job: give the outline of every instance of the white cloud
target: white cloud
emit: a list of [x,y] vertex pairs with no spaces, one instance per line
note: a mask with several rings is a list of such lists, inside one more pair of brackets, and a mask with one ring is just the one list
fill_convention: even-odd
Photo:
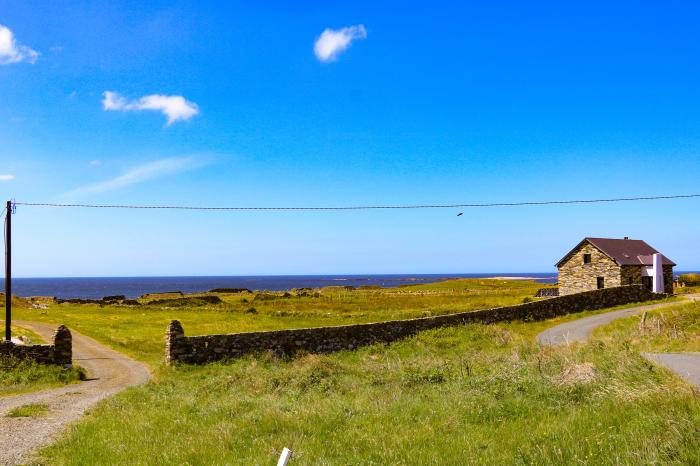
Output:
[[10,64],[24,61],[34,64],[39,54],[37,52],[26,46],[17,44],[17,43],[11,30],[3,25],[0,25],[0,65]]
[[14,179],[15,178],[14,175],[8,174],[0,174],[0,181],[10,181]]
[[167,126],[181,120],[184,121],[188,120],[199,113],[199,107],[193,102],[187,101],[184,97],[180,96],[148,95],[135,100],[129,101],[124,97],[115,92],[107,91],[103,93],[102,107],[106,111],[133,111],[150,110],[159,111],[167,117]]
[[339,54],[349,48],[353,41],[359,39],[364,39],[368,36],[364,27],[361,23],[360,25],[345,27],[339,30],[325,29],[317,39],[314,45],[314,52],[317,58],[323,62],[330,62],[336,60]]
[[203,159],[191,157],[172,157],[158,160],[137,166],[129,170],[123,174],[114,178],[107,180],[82,186],[75,189],[65,194],[66,197],[78,197],[86,195],[95,194],[116,190],[127,186],[144,182],[157,178],[169,175],[185,172],[202,166],[207,163]]

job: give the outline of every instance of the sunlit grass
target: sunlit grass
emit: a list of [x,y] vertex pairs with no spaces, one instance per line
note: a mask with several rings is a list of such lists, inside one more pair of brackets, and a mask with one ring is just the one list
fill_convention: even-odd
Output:
[[40,364],[30,360],[21,360],[14,358],[0,356],[0,397],[55,387],[79,381],[85,379],[85,373],[83,369],[75,366],[69,369],[58,366]]
[[676,306],[650,311],[645,317],[641,315],[618,320],[595,331],[594,336],[604,341],[617,341],[638,351],[653,351],[664,352],[687,351],[700,351],[700,302],[685,302]]
[[646,362],[638,353],[618,344],[597,342],[553,348],[537,346],[532,339],[532,327],[545,328],[545,322],[486,325],[469,325],[428,331],[391,345],[377,345],[330,355],[304,355],[284,361],[260,356],[202,366],[160,367],[155,382],[129,391],[106,402],[55,445],[43,451],[43,462],[50,464],[128,464],[142,457],[144,464],[273,464],[284,446],[294,450],[294,464],[697,464],[700,460],[700,403],[689,387]]
[[483,279],[464,279],[431,284],[388,289],[347,291],[339,287],[329,287],[312,296],[285,296],[285,292],[263,293],[220,294],[223,304],[190,307],[142,306],[113,306],[53,304],[47,309],[34,309],[29,306],[17,306],[15,312],[16,318],[62,324],[105,343],[138,359],[157,365],[163,361],[165,328],[171,319],[179,319],[187,335],[240,332],[338,325],[420,317],[488,308],[520,303],[526,298],[530,298],[543,285],[530,281],[507,281]]
[[48,413],[49,409],[47,405],[43,404],[30,404],[22,406],[9,410],[5,417],[40,417],[44,416]]

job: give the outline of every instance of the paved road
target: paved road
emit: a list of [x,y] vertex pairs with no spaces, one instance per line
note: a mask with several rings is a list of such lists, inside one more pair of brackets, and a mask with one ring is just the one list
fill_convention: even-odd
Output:
[[551,328],[537,335],[537,342],[541,344],[551,346],[565,344],[572,342],[581,342],[587,340],[591,335],[594,329],[600,326],[618,319],[638,314],[655,309],[676,305],[680,303],[674,302],[645,305],[599,314],[564,323]]
[[[81,383],[33,393],[0,398],[0,464],[5,465],[23,464],[40,447],[50,443],[68,424],[77,421],[85,410],[93,406],[98,402],[123,390],[128,387],[146,383],[150,378],[150,373],[146,366],[104,346],[92,339],[71,330],[73,339],[73,361],[87,370],[89,380]],[[48,416],[36,418],[12,418],[4,417],[8,410],[31,403],[46,404],[49,408]],[[57,325],[18,321],[17,325],[34,331],[50,342]]]
[[[641,313],[647,311],[679,304],[679,301],[673,302],[639,306],[596,315],[561,324],[546,330],[537,336],[538,343],[545,345],[558,345],[587,340],[595,328],[618,319]],[[641,353],[644,357],[653,362],[663,365],[690,383],[700,388],[700,353],[686,352],[688,353]],[[682,297],[695,302],[700,301],[700,295],[688,295]]]
[[689,383],[700,389],[700,352],[688,352],[686,353],[641,353],[644,357],[652,362],[659,364],[674,372]]

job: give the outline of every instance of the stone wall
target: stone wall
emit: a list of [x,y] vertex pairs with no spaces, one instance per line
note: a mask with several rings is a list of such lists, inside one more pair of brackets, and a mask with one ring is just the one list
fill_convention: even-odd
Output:
[[166,363],[180,362],[199,364],[229,358],[239,357],[246,354],[270,351],[277,355],[292,354],[298,351],[325,353],[377,343],[387,343],[413,335],[422,330],[468,323],[490,323],[517,320],[529,321],[546,319],[565,314],[657,299],[667,295],[655,294],[641,286],[624,286],[591,291],[506,307],[406,320],[327,327],[186,337],[180,323],[175,320],[171,321],[166,332]]
[[60,365],[67,368],[72,366],[72,336],[69,330],[62,325],[57,328],[53,338],[53,344],[35,345],[17,345],[11,342],[4,341],[0,341],[0,355],[14,357],[20,359],[31,359],[43,364],[51,364]]
[[673,265],[664,265],[662,266],[664,281],[664,292],[668,294],[673,294],[673,282],[674,284]]
[[621,267],[621,281],[623,285],[642,285],[642,266],[637,266],[626,265]]
[[[642,271],[643,267],[639,266],[621,266],[621,280],[623,285],[633,285],[642,284]],[[664,292],[668,294],[673,294],[673,283],[674,279],[673,272],[673,266],[669,265],[664,265],[662,266],[664,281]]]
[[[588,242],[584,242],[576,248],[565,262],[558,268],[558,284],[560,296],[597,289],[597,277],[604,277],[604,288],[616,287],[629,284],[622,281],[620,267],[614,261]],[[591,262],[584,265],[584,254],[591,254]]]

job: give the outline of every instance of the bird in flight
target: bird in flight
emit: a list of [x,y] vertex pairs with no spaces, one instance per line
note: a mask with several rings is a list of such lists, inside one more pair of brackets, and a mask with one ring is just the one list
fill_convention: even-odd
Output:
[[464,213],[465,212],[461,212],[457,214],[458,217],[463,215]]

